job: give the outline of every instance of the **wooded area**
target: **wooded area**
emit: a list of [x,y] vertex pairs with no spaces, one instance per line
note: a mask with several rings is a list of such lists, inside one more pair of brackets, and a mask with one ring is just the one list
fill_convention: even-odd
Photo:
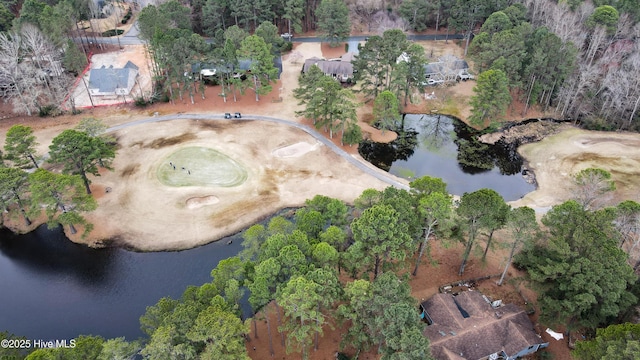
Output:
[[[463,276],[467,262],[477,248],[484,256],[499,244],[511,249],[500,283],[505,281],[510,261],[527,270],[532,284],[539,294],[543,322],[567,324],[569,331],[593,332],[598,328],[623,322],[640,295],[637,273],[640,260],[628,258],[640,243],[640,204],[629,200],[607,209],[599,206],[598,197],[613,189],[609,173],[600,169],[587,169],[573,176],[573,199],[554,207],[541,219],[545,229],[538,228],[532,208],[511,209],[495,191],[486,189],[466,194],[454,203],[441,179],[423,178],[411,182],[411,192],[394,188],[365,190],[350,206],[338,200],[316,195],[290,219],[275,216],[267,226],[255,225],[244,232],[244,253],[220,263],[212,272],[212,282],[186,289],[181,299],[162,298],[139,319],[147,338],[140,342],[81,336],[75,349],[41,349],[29,354],[28,359],[129,357],[138,352],[148,359],[200,358],[248,359],[245,342],[250,333],[251,320],[240,318],[239,302],[246,287],[253,312],[275,311],[279,322],[267,324],[267,337],[306,357],[332,318],[348,323],[343,346],[352,353],[375,346],[384,359],[429,359],[429,347],[406,279],[420,271],[429,242],[450,239],[464,244],[459,272]],[[501,117],[513,97],[596,129],[639,130],[640,82],[640,1],[460,0],[455,1],[311,0],[216,0],[181,2],[174,0],[142,9],[137,19],[152,61],[156,92],[140,103],[204,95],[205,82],[193,68],[196,63],[214,70],[225,101],[250,90],[257,100],[269,91],[278,74],[272,59],[291,45],[279,33],[321,30],[329,41],[337,42],[345,36],[344,24],[363,25],[374,33],[355,59],[356,79],[366,100],[373,101],[374,117],[383,130],[399,120],[399,104],[406,104],[412,92],[424,88],[426,58],[423,48],[407,41],[405,30],[441,29],[465,33],[464,47],[479,73],[471,120],[478,125]],[[0,92],[18,113],[48,115],[60,105],[68,90],[72,73],[79,73],[86,62],[87,33],[78,30],[79,21],[102,15],[90,1],[1,0],[0,17]],[[29,128],[19,125],[9,130],[0,163],[0,204],[12,215],[27,223],[44,211],[49,223],[91,229],[80,213],[95,208],[86,173],[97,174],[97,167],[107,168],[115,155],[112,141],[84,128],[62,132],[52,143],[49,160],[64,169],[62,175],[38,168],[41,160],[35,150],[36,140]],[[315,126],[330,133],[340,132],[344,143],[355,144],[363,137],[356,121],[355,93],[314,67],[301,77],[294,96],[306,107],[298,115],[312,119]],[[613,325],[578,347],[575,355],[585,359],[614,350],[631,354],[638,348],[637,328]],[[512,235],[511,243],[497,244],[493,231],[504,228]],[[344,20],[344,4],[350,10]]]
[[[590,209],[573,200],[555,206],[543,218],[544,229],[537,227],[533,210],[526,207],[511,209],[496,192],[486,189],[464,194],[456,204],[446,192],[446,184],[439,179],[424,177],[411,182],[411,191],[388,188],[382,191],[371,189],[364,191],[351,207],[339,200],[317,195],[289,217],[275,216],[266,225],[256,224],[244,231],[243,251],[237,256],[221,261],[211,273],[212,282],[187,288],[180,299],[163,298],[140,318],[141,327],[148,338],[130,343],[121,338],[106,340],[99,337],[79,337],[78,342],[91,342],[91,346],[78,346],[74,349],[41,349],[30,354],[26,359],[46,359],[80,357],[84,359],[101,359],[115,351],[124,359],[138,352],[148,359],[248,359],[245,343],[251,336],[267,336],[270,344],[279,340],[289,352],[300,353],[305,359],[332,320],[345,327],[341,349],[350,354],[373,348],[385,359],[430,359],[429,341],[422,333],[426,324],[420,321],[408,282],[411,272],[416,273],[428,241],[460,240],[464,245],[460,273],[476,248],[489,252],[497,246],[511,246],[509,262],[518,248],[523,248],[515,262],[529,271],[531,284],[539,291],[541,315],[546,324],[566,323],[569,331],[587,331],[623,321],[628,310],[637,303],[638,283],[626,252],[639,244],[640,204],[627,201],[615,207]],[[255,315],[248,320],[240,317],[240,303],[246,289]],[[493,238],[493,232],[504,227],[513,235],[513,242],[502,244]],[[590,188],[600,180],[585,181],[585,174],[602,171],[591,170],[576,175],[576,187]],[[263,315],[267,323],[267,334],[257,333],[256,323]],[[271,323],[271,316],[259,312],[275,312],[277,323]],[[579,353],[585,354],[586,344]]]
[[[255,31],[276,54],[290,45],[278,35],[283,32],[296,33],[317,30],[328,41],[335,42],[347,36],[350,30],[359,29],[380,34],[391,29],[423,31],[427,28],[465,33],[464,48],[475,62],[477,71],[500,70],[506,74],[511,94],[530,106],[537,104],[547,111],[553,110],[561,117],[579,120],[588,128],[637,130],[640,101],[640,50],[637,39],[640,35],[640,2],[636,0],[559,1],[543,0],[500,1],[477,0],[440,1],[328,0],[253,1],[245,0],[196,0],[180,2],[173,0],[154,6],[146,6],[139,15],[141,37],[147,40],[154,64],[155,81],[159,84],[156,93],[139,99],[140,103],[203,93],[204,83],[194,76],[184,76],[195,63],[213,64],[220,70],[216,80],[223,86],[223,95],[251,90],[258,98],[268,90],[274,75],[265,58],[240,59],[240,40]],[[79,25],[84,20],[103,17],[121,8],[121,4],[114,0],[100,8],[93,1],[71,0],[43,2],[39,0],[3,0],[0,4],[0,31],[4,31],[0,61],[0,87],[4,100],[13,101],[15,112],[31,114],[37,111],[45,115],[54,112],[64,98],[70,85],[68,73],[76,73],[83,68],[83,57],[70,39],[78,41],[86,55],[88,43],[98,34],[92,29],[80,30]],[[252,75],[248,81],[237,68],[239,59],[262,63],[261,75]],[[385,76],[370,96],[376,97],[378,86],[390,87],[388,61]],[[408,81],[403,95],[405,104],[412,83]],[[384,64],[380,63],[371,72],[385,71]],[[213,44],[206,44],[201,35],[211,36]],[[487,109],[478,109],[479,116],[486,117]],[[258,32],[258,28],[269,26],[269,31]],[[359,60],[367,58],[366,46]],[[232,48],[226,41],[234,37]],[[22,61],[30,53],[30,58],[34,61]],[[505,108],[501,101],[496,110]],[[408,74],[416,78],[410,68]],[[489,111],[494,115],[503,111]]]
[[[7,211],[9,219],[17,214],[23,218],[27,226],[31,225],[31,218],[41,217],[45,213],[48,227],[68,226],[70,234],[76,234],[76,225],[82,225],[84,229],[83,234],[88,234],[94,226],[85,220],[81,213],[95,210],[97,202],[91,195],[90,182],[86,174],[99,175],[98,168],[110,169],[111,162],[115,157],[115,144],[111,138],[101,135],[105,128],[98,119],[84,119],[76,129],[66,130],[54,138],[49,148],[49,157],[45,162],[36,151],[37,141],[31,128],[23,125],[14,125],[7,131],[4,149],[4,153],[0,152],[0,205]],[[40,166],[46,163],[48,167],[58,165],[62,167],[62,173],[50,171]]]

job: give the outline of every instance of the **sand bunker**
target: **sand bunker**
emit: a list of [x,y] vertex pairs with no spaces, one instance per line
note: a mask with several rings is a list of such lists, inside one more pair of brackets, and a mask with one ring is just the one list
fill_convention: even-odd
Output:
[[208,195],[210,196],[196,197],[190,198],[186,201],[186,205],[188,209],[196,209],[204,206],[211,205],[215,204],[219,202],[219,198],[217,196],[213,195]]
[[317,148],[318,144],[312,145],[306,142],[299,142],[294,144],[279,148],[273,151],[272,154],[276,157],[282,158],[299,157],[311,151],[313,151]]
[[228,187],[237,186],[245,182],[247,178],[247,172],[243,166],[226,155],[214,149],[202,147],[185,147],[173,153],[163,160],[159,166],[157,172],[158,179],[165,185],[177,187],[192,186],[215,186]]

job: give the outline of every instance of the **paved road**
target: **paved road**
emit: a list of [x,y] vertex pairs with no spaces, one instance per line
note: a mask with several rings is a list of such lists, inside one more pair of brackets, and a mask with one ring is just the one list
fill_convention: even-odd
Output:
[[[461,34],[455,34],[443,35],[437,34],[439,35],[407,35],[407,39],[413,41],[423,41],[446,40],[463,39],[465,35]],[[318,37],[295,37],[291,40],[294,42],[322,42],[322,38]],[[371,36],[350,36],[344,41],[347,42],[354,41],[358,41],[358,42],[367,40]]]
[[[407,39],[414,41],[417,40],[424,41],[464,39],[464,35],[460,34],[450,34],[448,35],[407,35]],[[125,45],[135,45],[144,44],[145,41],[137,37],[138,32],[137,27],[137,21],[136,23],[129,32],[120,38],[120,44]],[[292,39],[295,42],[322,42],[322,38],[318,37],[297,37]],[[118,40],[114,37],[104,37],[95,39],[98,43],[107,44],[118,44]],[[356,41],[364,41],[369,36],[351,36],[346,39],[345,42]],[[211,39],[205,39],[206,42],[210,43]],[[78,43],[81,40],[77,38],[75,39]]]
[[[322,135],[305,125],[288,120],[278,118],[259,115],[250,115],[244,114],[242,119],[232,119],[235,121],[258,120],[287,125],[297,128],[307,133],[328,147],[340,156],[356,167],[369,175],[374,177],[379,180],[401,189],[409,190],[409,187],[404,183],[397,181],[395,177],[381,170],[368,166],[344,151]],[[224,121],[230,121],[225,119],[223,114],[173,114],[171,115],[158,116],[130,122],[109,128],[107,132],[115,131],[142,124],[185,119],[197,120]]]
[[123,36],[122,39],[127,38],[138,38],[140,34],[138,24],[138,20],[135,21],[135,22]]

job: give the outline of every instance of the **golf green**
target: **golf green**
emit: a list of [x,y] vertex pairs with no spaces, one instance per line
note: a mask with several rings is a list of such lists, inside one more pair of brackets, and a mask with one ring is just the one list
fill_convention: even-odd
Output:
[[192,186],[212,186],[231,187],[241,185],[247,178],[247,171],[242,165],[226,155],[216,150],[203,147],[185,147],[173,153],[163,160],[157,171],[158,180],[165,185],[177,187]]

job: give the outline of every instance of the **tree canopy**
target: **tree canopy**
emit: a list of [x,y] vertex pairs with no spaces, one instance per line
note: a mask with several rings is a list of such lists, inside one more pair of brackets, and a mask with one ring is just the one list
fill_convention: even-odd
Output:
[[31,128],[23,125],[14,125],[7,130],[4,148],[4,159],[12,162],[13,166],[23,168],[33,167],[38,168],[37,156],[37,152],[36,148],[38,144]]
[[49,148],[50,162],[62,164],[64,167],[63,171],[68,174],[79,175],[84,183],[87,194],[92,194],[89,185],[91,183],[86,174],[91,174],[99,177],[98,166],[109,169],[111,162],[115,157],[115,146],[104,139],[99,137],[93,137],[83,131],[71,130],[65,130],[53,139],[52,143]]
[[606,328],[598,328],[594,339],[576,342],[575,349],[571,354],[578,359],[583,360],[618,359],[632,359],[640,353],[640,324],[625,323],[607,326]]
[[626,260],[627,256],[617,245],[617,236],[613,221],[616,213],[611,209],[591,211],[585,209],[575,201],[570,201],[555,206],[543,217],[542,222],[549,230],[544,242],[528,249],[518,256],[520,264],[526,266],[532,280],[541,293],[540,304],[543,318],[551,323],[563,321],[572,329],[583,327],[594,329],[616,317],[637,300],[627,289],[637,280]]
[[508,80],[505,74],[502,70],[495,70],[491,69],[482,73],[478,76],[477,83],[474,89],[474,94],[471,98],[470,103],[472,107],[470,119],[471,123],[477,125],[483,125],[486,120],[495,120],[503,115],[511,101],[508,85]]
[[349,18],[349,10],[343,0],[322,0],[319,4],[316,10],[318,30],[322,33],[324,38],[329,42],[331,46],[336,46],[339,42],[344,40],[349,34],[351,30],[351,24]]
[[465,241],[465,250],[459,272],[459,276],[463,274],[469,256],[477,238],[479,229],[487,226],[496,215],[498,213],[503,211],[505,205],[504,198],[493,190],[484,188],[471,193],[464,193],[460,200],[459,204],[456,211],[462,220],[464,225],[467,229],[468,237]]

